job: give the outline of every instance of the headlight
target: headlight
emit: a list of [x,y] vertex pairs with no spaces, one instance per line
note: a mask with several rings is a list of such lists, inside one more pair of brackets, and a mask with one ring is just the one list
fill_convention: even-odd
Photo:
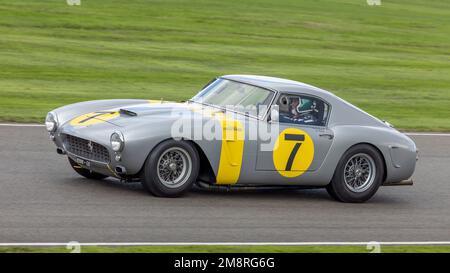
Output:
[[122,133],[118,131],[117,131],[113,133],[110,138],[111,148],[112,146],[113,151],[118,152],[123,150],[124,146],[124,138]]
[[56,131],[58,125],[56,115],[52,113],[48,113],[45,120],[45,125],[48,132],[52,132]]

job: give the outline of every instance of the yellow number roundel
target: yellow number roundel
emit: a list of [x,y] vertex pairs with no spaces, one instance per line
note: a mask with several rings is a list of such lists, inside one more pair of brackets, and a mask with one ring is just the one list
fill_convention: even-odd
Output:
[[295,128],[287,128],[281,132],[276,141],[273,153],[273,162],[276,170],[284,177],[297,177],[307,171],[313,160],[314,156],[314,143],[310,136],[302,130]]

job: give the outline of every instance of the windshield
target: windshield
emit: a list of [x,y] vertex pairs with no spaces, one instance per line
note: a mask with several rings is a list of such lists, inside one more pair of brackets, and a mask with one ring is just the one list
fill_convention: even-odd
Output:
[[274,95],[274,92],[266,89],[247,84],[224,79],[217,79],[207,86],[195,96],[192,99],[192,101],[229,109],[239,112],[246,113],[252,116],[259,117],[261,118],[265,112]]

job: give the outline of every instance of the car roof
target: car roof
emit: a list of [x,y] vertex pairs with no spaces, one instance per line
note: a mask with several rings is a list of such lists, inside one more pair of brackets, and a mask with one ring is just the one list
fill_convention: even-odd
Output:
[[[331,105],[335,109],[334,112],[341,113],[337,115],[346,116],[347,120],[351,116],[355,118],[359,117],[361,121],[362,117],[371,117],[371,120],[365,119],[365,125],[370,124],[380,125],[381,121],[373,116],[330,92],[311,85],[296,81],[273,77],[253,75],[225,75],[219,78],[228,79],[261,87],[281,92],[305,94],[313,95],[321,98]],[[370,121],[376,121],[375,123],[371,123]],[[350,109],[356,110],[350,112]],[[355,114],[363,114],[359,115],[355,116]],[[350,115],[344,113],[351,113]]]
[[274,77],[254,75],[224,75],[219,78],[223,78],[237,81],[250,84],[261,87],[278,91],[295,92],[303,93],[305,92],[317,95],[323,95],[327,97],[334,96],[331,92],[327,91],[311,85],[296,81]]

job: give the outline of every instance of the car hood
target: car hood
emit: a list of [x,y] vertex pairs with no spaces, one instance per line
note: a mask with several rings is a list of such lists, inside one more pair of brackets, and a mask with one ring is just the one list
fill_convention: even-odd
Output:
[[119,112],[119,116],[108,121],[108,122],[117,126],[124,127],[130,125],[134,125],[138,123],[145,123],[162,121],[170,119],[177,119],[183,116],[189,116],[200,114],[202,109],[208,108],[208,111],[219,112],[220,110],[215,108],[199,105],[201,104],[187,103],[173,103],[147,103],[132,105],[128,105],[124,107],[120,107],[112,110],[113,111]]
[[205,119],[213,118],[215,113],[222,112],[221,109],[196,103],[182,103],[138,100],[133,103],[129,101],[125,104],[117,104],[113,107],[93,107],[87,108],[85,112],[81,114],[79,113],[69,118],[64,117],[65,121],[63,127],[69,128],[70,127],[77,131],[86,129],[90,130],[109,125],[115,127],[138,127],[142,125],[154,124],[157,126],[172,122],[181,118],[190,119],[194,119],[198,118]]

